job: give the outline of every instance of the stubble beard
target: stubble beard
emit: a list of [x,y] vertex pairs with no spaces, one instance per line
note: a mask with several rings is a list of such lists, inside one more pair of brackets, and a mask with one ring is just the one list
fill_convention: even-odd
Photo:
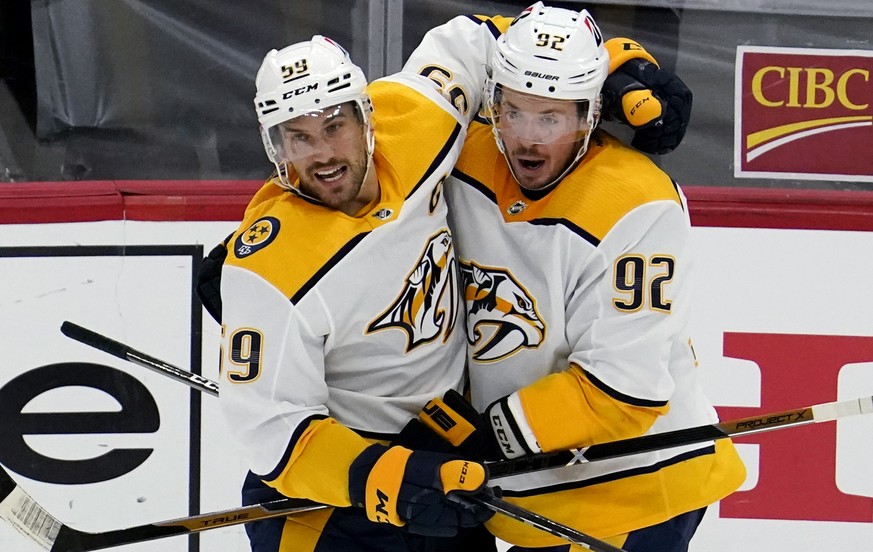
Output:
[[[300,175],[300,188],[303,193],[318,200],[328,207],[340,210],[346,205],[356,199],[361,192],[366,174],[367,166],[366,155],[363,159],[338,161],[333,159],[327,163],[319,165],[308,170],[306,176]],[[347,179],[351,184],[335,190],[329,189],[313,174],[326,166],[346,165],[348,173],[343,178]]]

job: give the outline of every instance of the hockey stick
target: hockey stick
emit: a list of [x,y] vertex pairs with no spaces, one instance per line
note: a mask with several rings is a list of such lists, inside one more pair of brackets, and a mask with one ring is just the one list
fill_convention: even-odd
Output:
[[[329,508],[329,506],[302,499],[286,498],[254,505],[104,532],[85,532],[71,528],[54,517],[15,483],[6,470],[0,467],[0,517],[47,552],[87,552],[173,536],[185,535],[212,529]],[[595,552],[625,552],[605,542],[488,494],[483,494],[464,497],[455,500],[474,502],[492,510],[552,534],[571,543],[580,545]]]
[[[81,550],[95,550],[123,544],[204,530],[219,527],[324,508],[328,506],[297,499],[285,499],[257,505],[163,522],[105,533],[83,533],[63,525],[16,486],[7,473],[3,470],[0,488],[13,486],[19,496],[29,503],[29,508],[20,508],[9,513],[24,512],[24,516],[8,515],[3,505],[6,501],[0,502],[0,517],[9,521],[22,532],[38,541],[44,538],[39,531],[22,531],[22,523],[27,519],[35,519],[30,510],[36,508],[39,513],[35,518],[49,520],[48,528],[61,525],[57,533],[68,541],[65,548],[52,543],[46,550],[50,551],[77,552]],[[183,382],[195,389],[218,396],[218,383],[177,367],[66,320],[61,327],[62,333],[71,338],[123,359]],[[622,550],[596,538],[485,493],[464,497],[457,500],[474,502],[494,511],[596,552],[623,552]],[[92,543],[90,548],[75,548],[79,541]],[[94,546],[94,541],[109,543]],[[0,497],[5,498],[4,494],[0,491]],[[47,526],[41,522],[40,527]]]
[[124,344],[65,320],[61,326],[61,332],[70,338],[127,361],[144,367],[182,382],[199,391],[218,396],[218,383],[209,379],[177,367],[134,349]]
[[[554,452],[488,463],[491,480],[518,474],[614,458],[710,441],[815,423],[830,421],[845,417],[873,412],[873,397],[864,397],[845,401],[825,403],[796,409],[769,413],[756,416],[597,444],[574,450]],[[218,383],[195,375],[131,348],[118,342],[69,322],[64,322],[61,329],[67,336],[126,360],[149,367],[203,391],[218,394]],[[192,382],[192,376],[207,382],[207,384]]]
[[0,518],[48,552],[82,552],[101,549],[173,536],[182,535],[259,520],[296,514],[326,508],[326,506],[305,500],[288,498],[255,505],[104,532],[94,533],[79,531],[64,524],[42,507],[14,482],[6,470],[0,467]]

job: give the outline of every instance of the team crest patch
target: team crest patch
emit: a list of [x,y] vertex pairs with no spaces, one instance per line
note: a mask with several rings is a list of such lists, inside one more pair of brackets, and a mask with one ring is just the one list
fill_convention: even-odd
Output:
[[511,215],[515,215],[521,213],[526,209],[528,205],[522,200],[517,201],[507,208],[507,213]]
[[254,222],[247,230],[239,234],[234,242],[234,253],[237,258],[243,258],[252,254],[268,245],[274,240],[278,233],[280,228],[280,224],[279,220],[273,217],[264,217]]
[[393,215],[394,211],[391,209],[385,208],[381,208],[371,216],[380,220],[387,220]]

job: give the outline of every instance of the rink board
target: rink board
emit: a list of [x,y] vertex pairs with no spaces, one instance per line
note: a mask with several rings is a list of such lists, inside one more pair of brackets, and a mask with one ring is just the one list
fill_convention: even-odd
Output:
[[[219,328],[199,306],[191,290],[201,256],[232,230],[257,182],[206,183],[95,182],[70,192],[71,184],[15,185],[0,191],[0,340],[4,359],[0,366],[0,398],[2,442],[0,459],[22,487],[65,523],[83,530],[102,531],[236,506],[244,465],[228,438],[214,398],[201,396],[182,385],[64,337],[58,328],[67,319],[183,368],[217,379]],[[695,254],[694,344],[706,390],[724,420],[873,394],[873,194],[857,193],[689,188]],[[691,549],[699,551],[759,550],[809,552],[827,549],[862,549],[873,537],[873,484],[866,475],[873,466],[873,417],[856,417],[745,438],[737,442],[749,473],[742,489],[709,510]],[[228,528],[118,550],[243,552],[248,549],[240,528]],[[0,550],[35,550],[16,533],[0,527]],[[106,413],[114,413],[119,423],[107,429]],[[77,413],[73,423],[62,422],[64,413]]]

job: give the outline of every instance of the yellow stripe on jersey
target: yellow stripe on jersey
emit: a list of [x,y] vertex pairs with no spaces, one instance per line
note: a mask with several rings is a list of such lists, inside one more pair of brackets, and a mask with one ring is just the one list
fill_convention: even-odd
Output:
[[[525,497],[513,497],[504,492],[504,499],[532,511],[547,512],[550,518],[598,538],[607,538],[627,533],[638,528],[657,524],[683,513],[701,508],[723,498],[735,490],[745,480],[745,470],[732,442],[726,439],[715,442],[715,455],[711,452],[668,465],[649,473],[639,470],[623,478],[582,487]],[[563,541],[505,516],[493,516],[485,525],[496,536],[515,545],[531,547],[543,547],[567,544]]]
[[[245,219],[230,242],[227,263],[245,268],[265,278],[286,296],[293,299],[303,293],[347,251],[370,231],[395,220],[402,209],[404,202],[433,171],[450,151],[463,129],[454,116],[432,101],[423,99],[422,93],[404,85],[388,81],[375,81],[368,88],[374,107],[373,116],[377,148],[373,160],[380,187],[380,199],[356,216],[349,216],[283,189],[274,181],[267,182],[256,194],[246,210]],[[267,240],[255,237],[268,231],[273,232]],[[258,255],[266,246],[272,250],[270,255]],[[250,247],[242,238],[247,235],[254,246]],[[288,178],[294,181],[296,176],[292,170]]]
[[423,94],[409,87],[390,81],[374,81],[368,88],[374,108],[373,116],[376,133],[376,152],[391,156],[382,158],[382,164],[377,165],[383,202],[405,198],[412,193],[425,176],[443,159],[449,148],[462,129],[456,118],[437,103],[424,99]]
[[514,19],[514,17],[498,16],[472,15],[471,18],[476,19],[484,23],[488,22],[494,26],[500,33],[505,33]]
[[345,507],[351,505],[348,489],[349,483],[348,471],[353,460],[372,443],[330,417],[311,422],[299,438],[292,451],[289,462],[275,480],[265,482],[286,496],[306,498],[326,504]]
[[259,218],[260,214],[255,214],[262,212],[274,201],[281,196],[290,192],[281,186],[275,174],[258,190],[249,202],[245,210],[243,220],[254,219]]
[[[472,123],[456,169],[471,178],[493,195],[506,222],[526,222],[545,219],[561,219],[579,227],[599,242],[621,218],[635,208],[651,202],[665,200],[680,203],[680,198],[671,179],[645,156],[626,146],[604,131],[596,131],[590,140],[588,152],[578,167],[545,197],[535,200],[525,197],[509,170],[506,160],[498,150],[489,126],[478,123]],[[523,210],[509,209],[520,201],[526,206]]]
[[594,385],[579,366],[572,364],[567,370],[546,376],[519,390],[519,397],[527,420],[541,449],[547,452],[592,445],[641,435],[645,433],[660,415],[666,414],[669,409],[669,405],[646,407],[633,405],[618,401]]
[[[228,244],[229,255],[224,263],[239,266],[258,274],[277,288],[288,298],[294,298],[297,293],[306,288],[317,275],[330,267],[330,262],[344,250],[353,246],[355,242],[383,221],[373,217],[358,218],[346,216],[340,212],[305,200],[290,192],[271,194],[276,184],[267,182],[264,193],[259,195],[264,199],[263,203],[249,208],[246,218]],[[258,235],[265,231],[270,233],[269,239],[247,249],[246,242],[256,240]],[[265,248],[270,248],[270,255],[258,254]]]

